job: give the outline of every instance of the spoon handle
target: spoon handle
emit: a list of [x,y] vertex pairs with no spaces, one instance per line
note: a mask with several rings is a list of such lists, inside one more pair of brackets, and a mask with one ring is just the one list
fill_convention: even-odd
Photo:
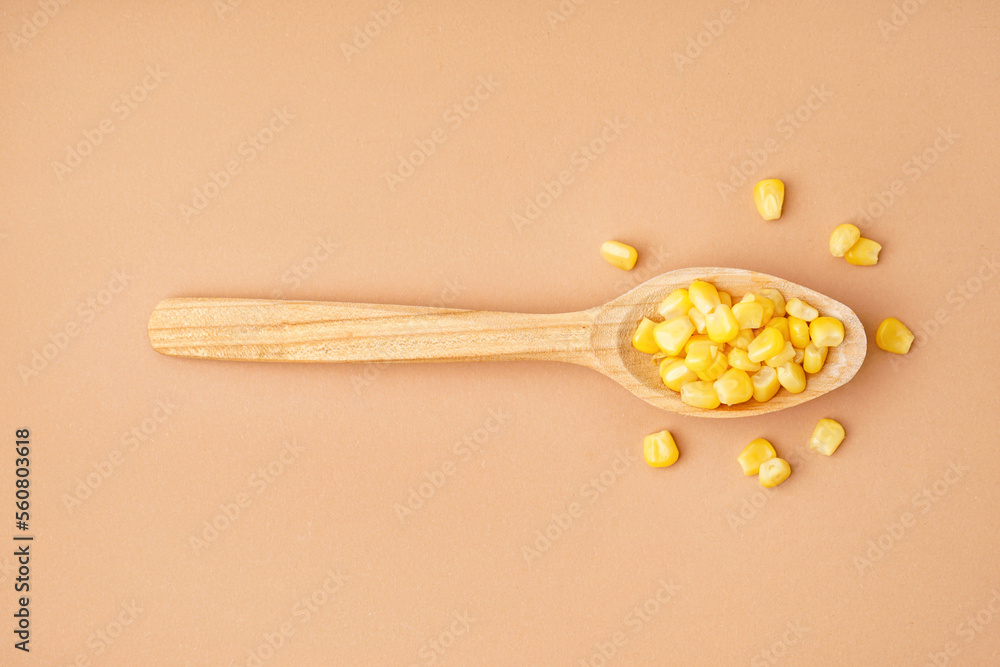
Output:
[[255,361],[324,362],[526,360],[559,360],[589,365],[594,361],[589,332],[595,315],[590,311],[555,314],[525,314],[424,307],[347,303],[213,298],[174,298],[160,302],[149,317],[148,334],[152,347],[163,354],[199,358]]

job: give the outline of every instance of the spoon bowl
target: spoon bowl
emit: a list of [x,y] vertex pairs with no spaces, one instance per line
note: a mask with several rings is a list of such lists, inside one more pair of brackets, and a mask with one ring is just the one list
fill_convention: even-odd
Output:
[[[649,404],[680,414],[716,418],[751,416],[780,410],[818,397],[849,381],[861,366],[868,346],[863,325],[851,308],[823,294],[770,275],[735,268],[701,267],[680,269],[656,276],[604,305],[583,311],[555,314],[528,314],[375,304],[212,298],[178,298],[162,300],[154,309],[148,323],[148,337],[154,349],[166,355],[218,360],[307,362],[388,362],[550,360],[582,364],[606,375]],[[687,286],[695,279],[705,280],[736,296],[766,288],[776,288],[787,298],[798,297],[816,307],[822,315],[838,318],[846,328],[844,342],[831,349],[821,372],[808,377],[806,389],[797,395],[783,390],[766,403],[752,401],[711,410],[695,408],[680,401],[680,395],[664,386],[652,358],[633,349],[630,340],[641,318],[653,315],[659,302],[673,290]]]

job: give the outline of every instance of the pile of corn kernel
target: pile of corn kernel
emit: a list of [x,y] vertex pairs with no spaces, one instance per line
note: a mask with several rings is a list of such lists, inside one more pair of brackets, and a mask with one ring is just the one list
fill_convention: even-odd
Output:
[[838,346],[844,339],[845,331],[842,322],[832,317],[821,317],[817,309],[797,297],[787,300],[777,289],[766,289],[744,295],[736,304],[731,295],[702,280],[696,280],[686,289],[675,289],[656,308],[663,321],[642,318],[633,336],[632,345],[636,350],[652,355],[659,365],[659,373],[664,385],[677,392],[684,403],[697,408],[713,409],[722,405],[736,405],[753,399],[762,403],[772,399],[782,386],[791,393],[801,393],[806,387],[806,373],[815,374],[823,368],[830,347]]

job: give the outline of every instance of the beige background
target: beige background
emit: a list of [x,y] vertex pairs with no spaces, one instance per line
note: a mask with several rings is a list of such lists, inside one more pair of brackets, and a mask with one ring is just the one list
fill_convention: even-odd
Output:
[[[1,548],[2,664],[352,664],[986,665],[1000,662],[996,332],[1000,328],[996,173],[1000,4],[982,1],[615,3],[559,3],[407,2],[291,3],[24,2],[4,2],[0,51],[0,233],[4,304],[1,487],[4,533],[13,533],[13,432],[22,425],[32,431],[32,653],[12,649],[13,547]],[[576,310],[602,303],[662,270],[699,265],[737,266],[777,274],[852,305],[870,331],[891,314],[909,323],[921,338],[903,361],[873,347],[857,378],[831,395],[785,412],[739,420],[686,419],[655,410],[596,373],[564,364],[519,363],[364,366],[210,363],[162,357],[145,341],[146,318],[157,301],[168,296],[270,296],[539,312]],[[789,482],[767,494],[741,475],[734,458],[749,439],[768,436],[795,467]],[[863,231],[886,246],[877,268],[857,268],[828,256],[829,231],[866,211]],[[683,453],[675,467],[654,471],[637,459],[645,433],[671,428]],[[784,217],[764,224],[751,205],[752,182],[780,176],[789,188]],[[811,456],[804,444],[818,418],[843,421],[849,438],[831,459]],[[635,244],[642,258],[628,275],[602,262],[598,244],[609,237]],[[573,179],[529,225],[513,221],[565,169]],[[385,176],[431,135],[444,142],[399,184]],[[401,519],[397,507],[433,478],[441,484],[423,505]],[[358,51],[344,51],[374,13],[385,22]]]

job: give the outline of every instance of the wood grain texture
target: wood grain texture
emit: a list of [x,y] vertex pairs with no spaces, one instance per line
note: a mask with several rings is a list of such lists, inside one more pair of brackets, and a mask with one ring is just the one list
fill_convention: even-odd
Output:
[[[387,362],[549,360],[579,363],[603,373],[652,405],[680,414],[717,418],[751,416],[790,407],[824,394],[852,379],[865,358],[867,343],[864,327],[851,309],[836,300],[780,278],[741,269],[702,267],[676,270],[651,279],[605,305],[579,312],[555,314],[525,314],[392,305],[212,298],[181,298],[164,300],[154,308],[148,327],[149,340],[155,350],[168,355],[221,360],[306,362]],[[706,280],[736,296],[767,287],[777,288],[787,298],[798,297],[845,324],[845,341],[830,351],[822,372],[809,376],[806,390],[796,396],[784,390],[766,403],[750,402],[711,410],[696,409],[681,402],[679,395],[663,386],[653,359],[631,347],[631,336],[642,317],[654,315],[657,303],[672,290],[687,286],[695,279]]]

